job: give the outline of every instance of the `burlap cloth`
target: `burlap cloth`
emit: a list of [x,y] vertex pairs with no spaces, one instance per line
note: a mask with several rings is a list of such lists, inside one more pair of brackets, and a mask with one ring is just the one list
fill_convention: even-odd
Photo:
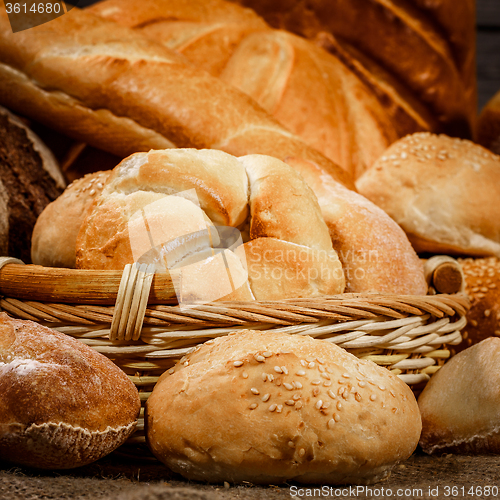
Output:
[[293,484],[263,487],[251,485],[210,485],[187,482],[157,462],[128,460],[114,454],[89,466],[69,471],[48,472],[31,470],[0,462],[0,500],[100,499],[113,500],[202,500],[228,499],[255,500],[266,499],[275,500],[297,498],[375,498],[380,499],[491,498],[500,498],[500,492],[487,494],[486,486],[500,488],[500,456],[472,456],[444,455],[437,457],[429,457],[418,450],[410,459],[396,467],[389,480],[369,487],[363,491],[348,486],[337,487],[327,490],[319,486],[306,486]]

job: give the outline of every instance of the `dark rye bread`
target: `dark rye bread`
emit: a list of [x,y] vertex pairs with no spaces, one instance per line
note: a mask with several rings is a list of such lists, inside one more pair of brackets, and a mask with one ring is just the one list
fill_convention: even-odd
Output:
[[64,180],[58,168],[56,160],[39,138],[5,109],[0,108],[0,254],[20,258],[26,263],[30,263],[31,236],[35,222],[45,207],[62,193],[64,186]]

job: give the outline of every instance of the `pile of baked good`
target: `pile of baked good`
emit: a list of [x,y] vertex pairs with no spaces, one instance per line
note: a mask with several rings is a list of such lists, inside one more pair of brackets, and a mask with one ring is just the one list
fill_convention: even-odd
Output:
[[[30,130],[7,112],[0,115],[0,134],[13,139],[0,151],[9,160],[1,170],[0,199],[9,217],[0,220],[2,251],[25,261],[44,266],[117,271],[134,262],[179,277],[178,302],[221,301],[264,301],[353,293],[424,295],[429,291],[423,261],[434,253],[466,257],[462,262],[467,289],[474,297],[463,348],[500,332],[497,300],[485,305],[496,292],[496,258],[500,257],[500,217],[495,216],[500,183],[500,156],[469,140],[474,136],[475,106],[473,1],[404,4],[389,1],[277,2],[206,0],[105,0],[86,10],[76,9],[44,25],[13,34],[4,8],[0,8],[0,103],[19,114],[51,144],[63,168],[42,168],[56,161]],[[327,341],[270,331],[241,331],[200,345],[160,378],[146,405],[145,423],[149,448],[160,460],[189,479],[240,482],[370,483],[386,478],[395,464],[411,455],[419,441],[428,452],[444,448],[498,451],[498,403],[488,391],[481,393],[493,409],[475,433],[464,409],[456,429],[448,422],[459,397],[450,390],[445,410],[438,396],[449,378],[490,363],[482,353],[498,357],[495,339],[456,356],[424,391],[419,409],[413,391],[388,370],[359,359]],[[0,316],[0,458],[45,468],[76,467],[97,459],[122,444],[134,429],[139,412],[139,396],[123,373],[95,352],[41,326]],[[11,230],[22,219],[20,205],[28,208],[22,231]],[[383,28],[388,40],[374,40],[376,29]],[[96,399],[90,412],[81,409]],[[60,196],[65,180],[73,181]]]

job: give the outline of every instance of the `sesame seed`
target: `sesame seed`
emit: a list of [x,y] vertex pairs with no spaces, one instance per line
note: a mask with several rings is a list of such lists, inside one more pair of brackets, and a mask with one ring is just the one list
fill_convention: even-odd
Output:
[[331,419],[329,420],[327,425],[329,429],[332,429],[333,428],[335,424],[335,420],[333,419]]
[[265,359],[262,355],[259,355],[255,356],[256,361],[260,362],[264,362],[265,360]]
[[91,189],[89,193],[90,195],[94,195],[96,193],[95,189]]
[[301,365],[305,367],[307,367],[308,363],[304,360],[300,360]]
[[342,406],[341,402],[339,401],[336,406],[337,410],[341,410]]
[[386,389],[386,387],[382,385],[379,385],[378,387],[381,391],[385,391]]
[[391,390],[390,392],[391,396],[396,397],[396,394]]
[[281,368],[282,367],[276,366],[275,365],[274,370],[275,372],[280,374],[284,373],[283,372]]
[[265,382],[267,381],[267,374],[263,373],[262,372],[261,377],[264,383]]
[[296,393],[297,394],[294,394],[292,398],[296,401],[300,399],[301,395]]
[[344,373],[343,372],[342,377],[346,378],[350,378],[350,375],[346,373]]
[[321,358],[317,358],[315,359],[319,362],[317,363],[324,364],[325,362],[325,360]]
[[285,401],[285,404],[289,406],[293,406],[295,405],[295,401],[292,399],[293,400],[289,400]]
[[249,378],[248,377],[248,373],[244,371],[242,374],[242,377],[245,379]]
[[308,367],[309,368],[313,368],[317,365],[313,362],[311,362],[307,365]]
[[239,367],[243,365],[243,362],[241,361],[236,361],[232,364],[236,367]]
[[323,384],[324,387],[330,387],[332,384],[332,382],[330,381],[325,381]]
[[338,414],[334,414],[333,417],[335,421],[335,422],[339,422],[340,420],[340,416]]
[[316,397],[319,395],[320,391],[320,389],[316,387],[313,391],[313,396]]
[[339,387],[338,393],[339,395],[343,395],[346,389],[345,387],[341,387],[340,389]]
[[272,356],[273,354],[271,352],[267,351],[262,354],[265,358],[268,358]]
[[276,411],[277,413],[281,413],[283,408],[283,405],[277,405]]
[[317,401],[315,405],[316,410],[317,409],[320,409],[322,407],[323,403],[323,402],[321,399]]
[[306,374],[307,373],[303,370],[299,370],[296,374],[296,375],[301,376],[305,376]]
[[321,380],[317,379],[316,379],[312,381],[311,380],[311,385],[319,385],[321,384]]
[[302,389],[303,387],[303,386],[300,382],[296,381],[293,382],[293,383],[296,389]]
[[276,410],[277,406],[276,404],[273,404],[269,406],[269,410],[270,412],[274,412]]
[[281,366],[282,373],[286,375],[288,375],[288,371],[286,367],[285,366]]
[[292,442],[294,441],[289,441],[288,444],[289,447],[294,448],[295,446],[296,445]]
[[295,408],[298,410],[302,408],[303,404],[301,401],[297,401],[295,404]]
[[268,392],[267,394],[266,394],[262,397],[262,401],[265,402],[269,401],[269,400],[271,396]]
[[328,390],[327,393],[330,398],[335,399],[336,399],[336,397],[332,390]]
[[260,393],[260,391],[256,388],[252,388],[250,389],[252,393],[252,394],[257,395],[261,394]]
[[321,373],[320,376],[327,380],[330,380],[330,376],[326,373]]
[[330,405],[330,402],[326,401],[327,402],[323,402],[322,407],[322,409],[328,409]]
[[169,369],[168,373],[171,374],[172,374],[176,371],[174,370],[176,369],[173,368]]
[[288,383],[285,383],[283,384],[286,389],[290,391],[294,389],[294,386],[292,384]]
[[274,375],[272,374],[268,374],[267,377],[269,381],[269,382],[273,382],[274,380]]
[[360,388],[361,387],[362,388],[366,386],[366,383],[364,381],[360,381],[358,384]]
[[252,404],[248,407],[248,408],[252,410],[257,408],[258,406],[258,404],[254,403]]
[[324,373],[326,371],[325,367],[321,366],[323,365],[318,365],[318,369],[320,373]]
[[189,365],[189,361],[185,361],[183,364],[184,366],[188,366]]
[[355,396],[356,401],[361,402],[362,398],[361,394],[360,393],[356,393]]

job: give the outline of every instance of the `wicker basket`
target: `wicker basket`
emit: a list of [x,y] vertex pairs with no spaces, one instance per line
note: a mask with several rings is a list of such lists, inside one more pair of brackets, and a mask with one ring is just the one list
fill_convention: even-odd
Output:
[[[126,372],[139,389],[142,402],[146,401],[160,374],[169,369],[196,345],[241,329],[262,330],[272,329],[298,335],[307,335],[334,343],[363,359],[368,359],[388,368],[411,386],[425,383],[451,355],[446,346],[458,344],[461,340],[460,330],[466,325],[465,316],[471,304],[463,293],[405,296],[369,294],[347,294],[325,297],[263,302],[219,302],[180,308],[177,304],[172,279],[169,275],[154,274],[146,267],[127,266],[123,273],[116,271],[90,271],[46,268],[24,264],[12,258],[0,258],[0,308],[16,318],[33,320],[78,339],[111,359]],[[431,291],[438,289],[463,290],[463,276],[457,262],[447,257],[432,258],[425,266]],[[138,429],[129,442],[144,443],[143,420],[139,421]]]

